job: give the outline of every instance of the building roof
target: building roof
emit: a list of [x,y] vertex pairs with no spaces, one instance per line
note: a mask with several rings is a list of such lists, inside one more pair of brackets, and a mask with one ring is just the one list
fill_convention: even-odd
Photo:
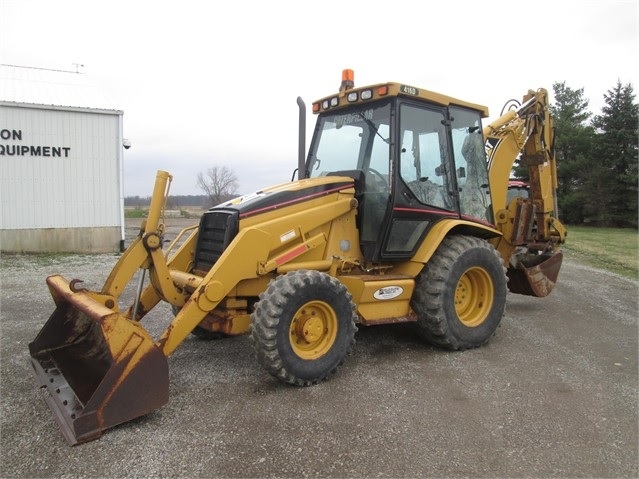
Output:
[[7,102],[52,106],[110,110],[115,110],[113,102],[101,88],[91,82],[89,77],[86,73],[1,64],[0,69],[0,101]]

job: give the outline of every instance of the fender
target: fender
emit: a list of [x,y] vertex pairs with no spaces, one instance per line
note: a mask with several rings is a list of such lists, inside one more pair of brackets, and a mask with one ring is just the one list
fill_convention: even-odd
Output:
[[496,238],[503,235],[500,231],[489,226],[461,219],[456,218],[454,219],[443,219],[434,225],[429,231],[422,241],[420,246],[410,260],[397,266],[393,271],[399,274],[406,274],[414,277],[420,272],[424,265],[429,261],[439,245],[441,244],[445,237],[451,234],[461,233],[486,239]]

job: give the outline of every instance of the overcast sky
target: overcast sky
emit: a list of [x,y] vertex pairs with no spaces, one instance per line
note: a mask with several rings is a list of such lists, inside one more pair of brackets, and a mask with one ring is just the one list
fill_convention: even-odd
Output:
[[0,63],[75,71],[76,65],[113,100],[113,107],[124,111],[124,135],[133,145],[124,155],[124,195],[150,196],[157,169],[173,173],[172,194],[203,194],[196,186],[196,175],[214,165],[227,166],[237,173],[242,194],[290,179],[297,160],[298,95],[306,101],[309,131],[314,123],[310,102],[338,91],[343,68],[354,69],[356,86],[389,81],[406,83],[488,106],[494,118],[509,98],[520,98],[528,89],[545,88],[552,92],[552,83],[565,81],[569,88],[583,88],[593,114],[600,113],[604,94],[619,81],[631,84],[639,97],[639,0],[433,1],[396,1],[324,0],[317,2],[273,0],[198,1],[68,0],[0,0]]

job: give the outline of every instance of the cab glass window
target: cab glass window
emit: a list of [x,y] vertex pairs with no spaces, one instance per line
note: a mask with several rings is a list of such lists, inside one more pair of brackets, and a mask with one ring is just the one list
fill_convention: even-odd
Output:
[[426,109],[402,103],[400,110],[400,174],[402,179],[413,194],[421,203],[451,210],[456,209],[451,186],[451,177],[447,165],[449,161],[448,154],[448,144],[444,122],[445,118],[442,111]]
[[484,220],[491,221],[491,214],[486,153],[485,145],[482,133],[480,112],[457,107],[451,107],[450,111],[452,119],[451,130],[456,179],[458,187],[461,214]]
[[350,110],[346,113],[324,114],[319,118],[316,128],[316,140],[311,147],[308,168],[311,177],[324,176],[338,171],[359,170],[365,173],[371,168],[388,182],[390,153],[389,144],[390,104],[386,103],[382,105],[366,106],[358,110]]

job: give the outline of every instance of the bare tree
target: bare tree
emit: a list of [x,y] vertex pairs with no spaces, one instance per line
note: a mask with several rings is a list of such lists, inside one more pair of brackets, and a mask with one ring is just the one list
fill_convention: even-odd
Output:
[[197,176],[197,186],[210,198],[212,205],[216,205],[233,198],[238,195],[237,191],[239,183],[234,171],[226,166],[215,166],[210,168],[204,173],[200,172]]

